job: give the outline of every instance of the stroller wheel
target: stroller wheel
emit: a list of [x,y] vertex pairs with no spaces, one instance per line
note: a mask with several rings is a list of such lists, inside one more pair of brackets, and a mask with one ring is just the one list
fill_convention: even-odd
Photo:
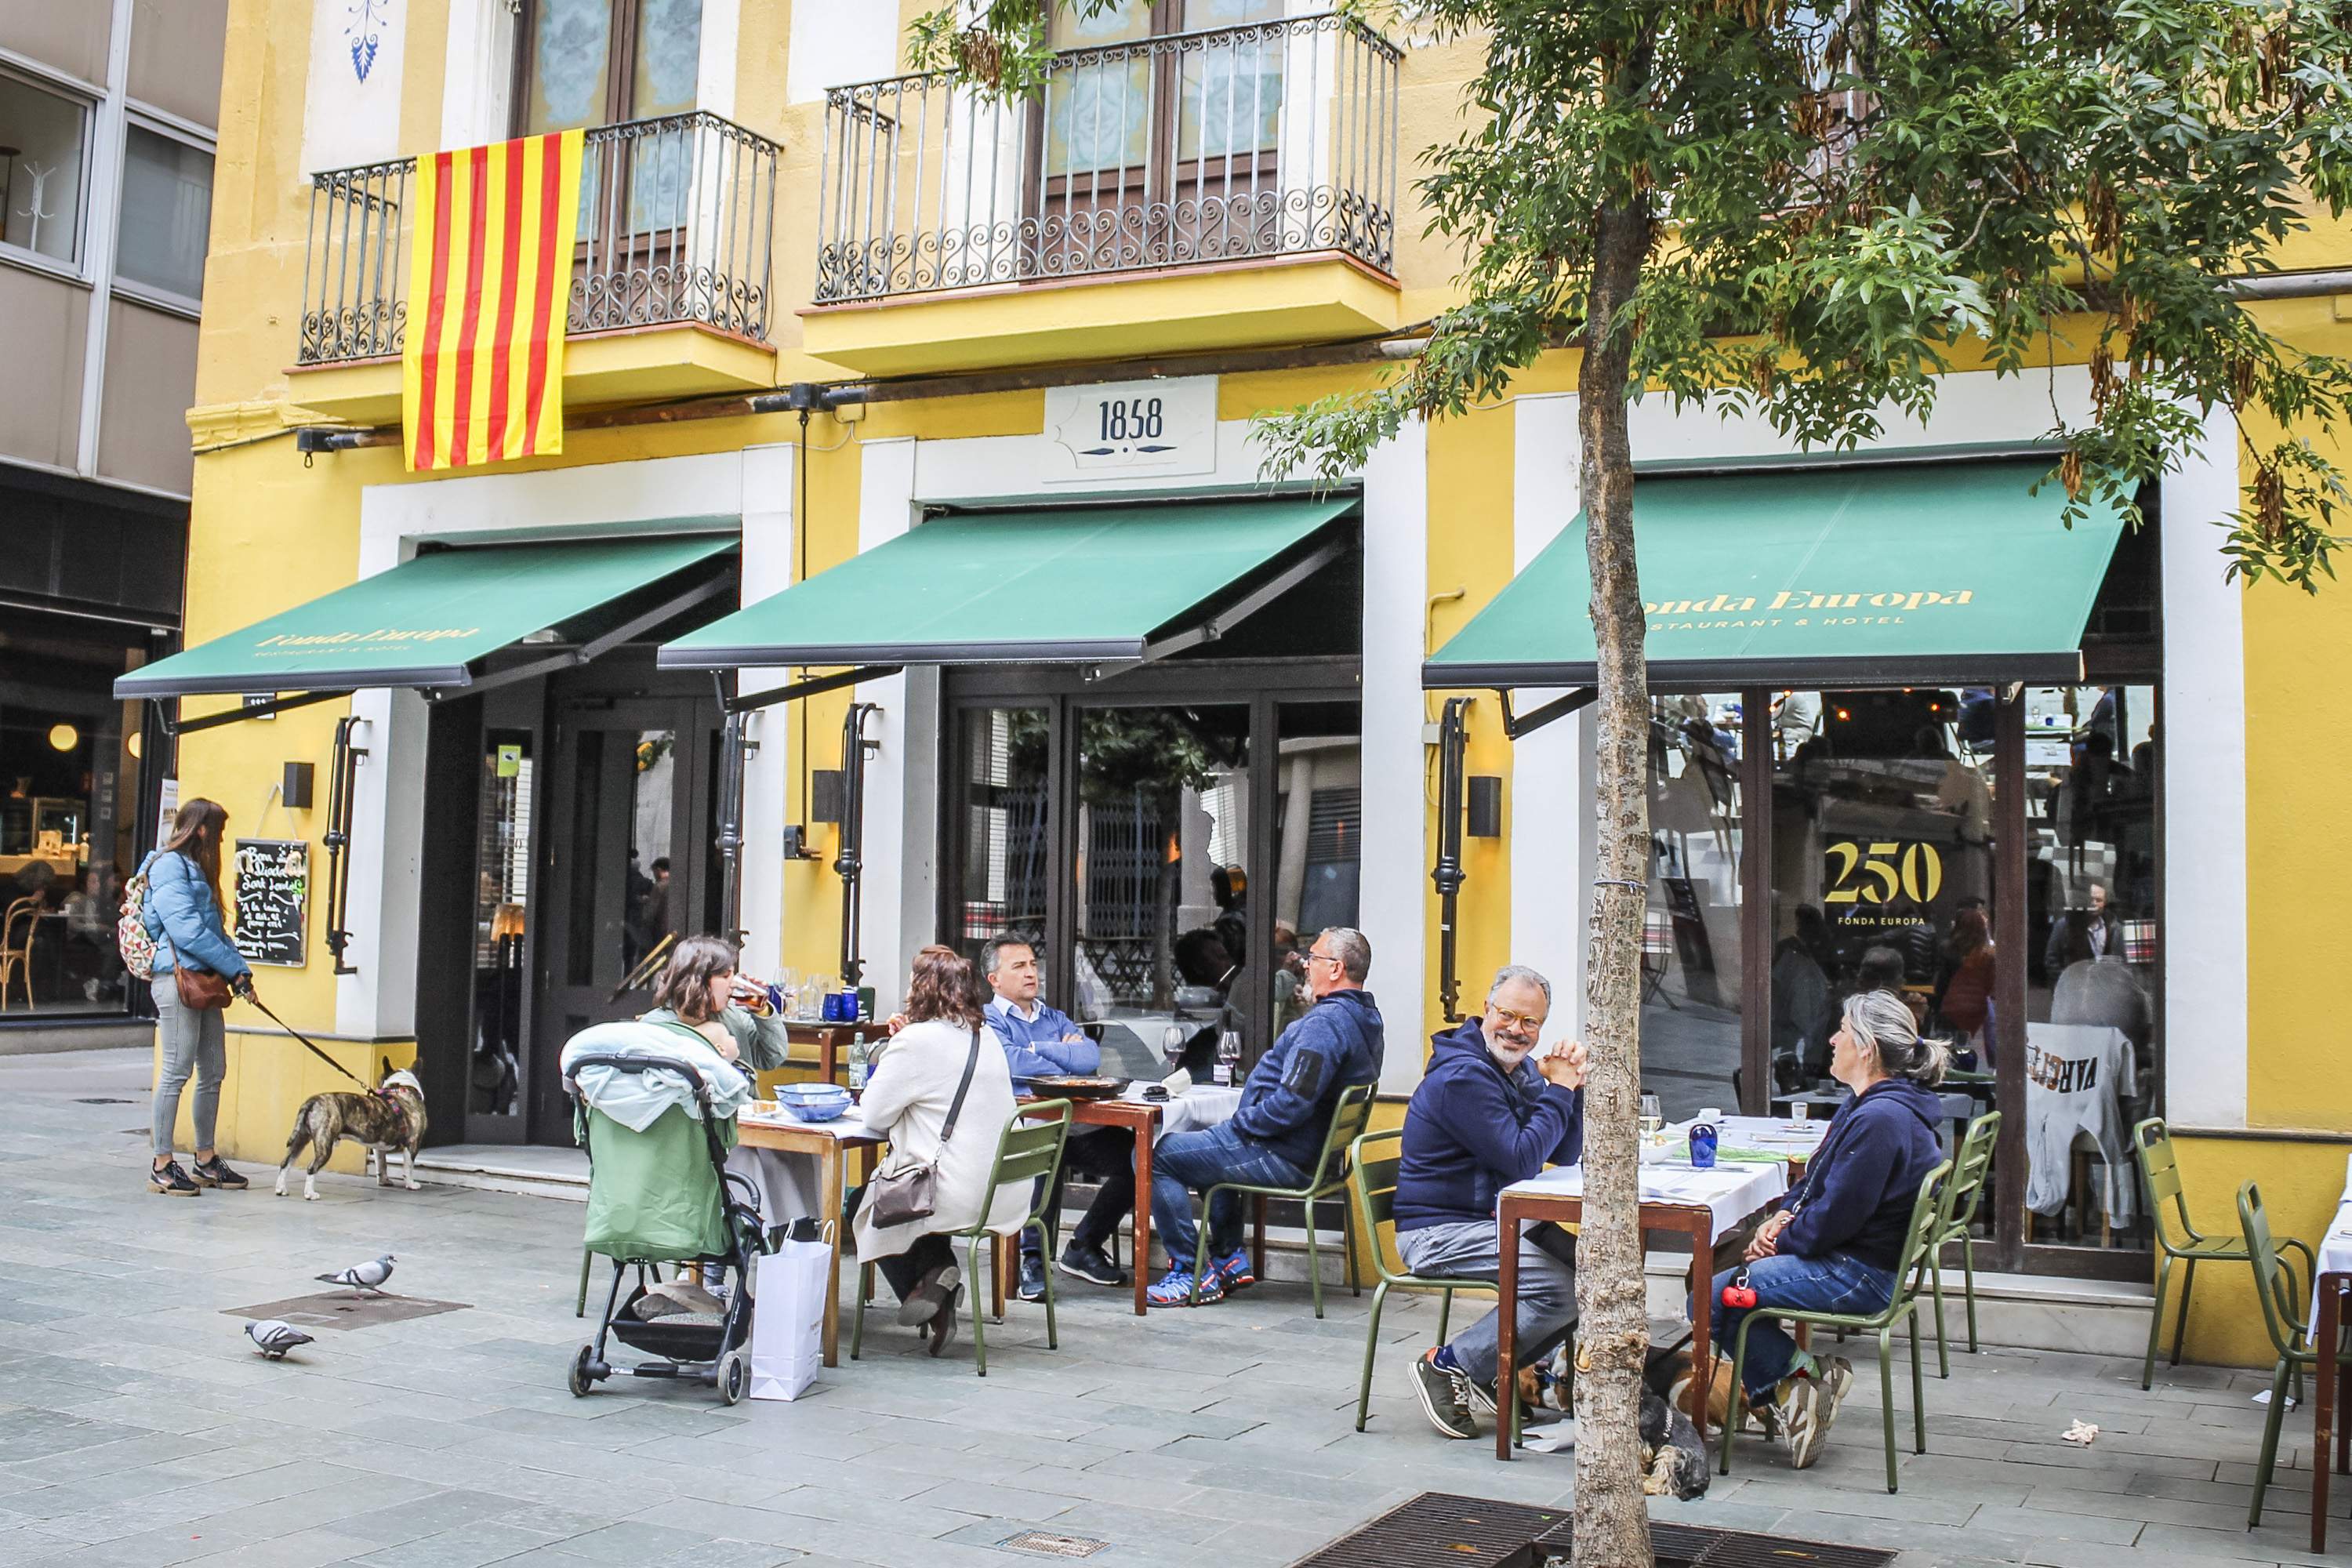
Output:
[[576,1397],[585,1397],[592,1390],[595,1381],[588,1371],[595,1351],[593,1343],[583,1343],[573,1359],[568,1371],[567,1384],[571,1393]]
[[739,1347],[728,1352],[720,1361],[717,1373],[717,1383],[723,1404],[730,1407],[740,1403],[748,1391],[749,1376],[748,1353]]

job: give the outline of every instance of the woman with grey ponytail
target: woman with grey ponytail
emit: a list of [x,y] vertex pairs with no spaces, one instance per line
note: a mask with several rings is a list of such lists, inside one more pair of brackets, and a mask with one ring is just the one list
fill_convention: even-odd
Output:
[[[1744,1379],[1749,1405],[1772,1407],[1798,1469],[1812,1465],[1853,1375],[1846,1359],[1802,1352],[1772,1315],[1774,1307],[1864,1314],[1881,1310],[1892,1299],[1912,1210],[1922,1180],[1941,1160],[1941,1104],[1935,1092],[1949,1057],[1944,1041],[1921,1037],[1908,1005],[1894,991],[1870,990],[1847,997],[1832,1046],[1831,1074],[1852,1092],[1783,1207],[1759,1226],[1743,1266],[1717,1277],[1712,1318],[1717,1344],[1728,1344],[1749,1311],[1765,1314],[1748,1331]],[[1739,1289],[1739,1307],[1726,1305],[1726,1288]]]

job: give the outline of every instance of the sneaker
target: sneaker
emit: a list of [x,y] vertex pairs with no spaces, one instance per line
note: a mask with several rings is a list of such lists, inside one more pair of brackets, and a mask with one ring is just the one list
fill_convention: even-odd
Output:
[[1433,1348],[1415,1360],[1411,1368],[1414,1392],[1429,1421],[1440,1434],[1450,1438],[1465,1439],[1476,1437],[1477,1430],[1471,1403],[1475,1391],[1473,1383],[1461,1370],[1439,1363],[1439,1350]]
[[928,1330],[927,1354],[935,1358],[940,1356],[953,1341],[958,1328],[961,1291],[960,1287],[949,1290],[940,1309],[930,1320]]
[[898,1310],[897,1321],[900,1326],[914,1328],[933,1323],[941,1308],[953,1298],[961,1286],[961,1270],[958,1265],[950,1263],[938,1267],[925,1277],[915,1291],[906,1298]]
[[201,1189],[174,1159],[159,1169],[152,1167],[148,1184],[151,1192],[165,1195],[184,1196],[201,1195]]
[[212,1160],[197,1162],[193,1167],[193,1177],[199,1185],[235,1191],[247,1189],[249,1185],[248,1180],[229,1167],[216,1154]]
[[1044,1263],[1041,1256],[1024,1254],[1021,1257],[1015,1295],[1017,1299],[1025,1302],[1041,1302],[1045,1299],[1046,1288]]
[[1222,1258],[1213,1259],[1212,1266],[1224,1292],[1228,1294],[1256,1284],[1247,1248],[1240,1248]]
[[1836,1402],[1823,1381],[1798,1375],[1783,1381],[1773,1400],[1774,1412],[1785,1432],[1790,1445],[1791,1469],[1809,1468],[1816,1460],[1836,1414]]
[[[1172,1267],[1162,1279],[1149,1289],[1148,1298],[1150,1304],[1162,1307],[1188,1306],[1193,1304],[1194,1277],[1190,1271]],[[1225,1291],[1214,1268],[1199,1279],[1198,1304],[1209,1304],[1222,1300]]]
[[1831,1398],[1833,1410],[1843,1405],[1854,1382],[1854,1371],[1850,1360],[1841,1356],[1816,1357],[1820,1370],[1819,1378]]
[[1126,1286],[1130,1282],[1128,1275],[1117,1267],[1104,1249],[1097,1247],[1083,1247],[1075,1240],[1065,1247],[1057,1261],[1057,1268],[1063,1272],[1097,1285],[1114,1288]]

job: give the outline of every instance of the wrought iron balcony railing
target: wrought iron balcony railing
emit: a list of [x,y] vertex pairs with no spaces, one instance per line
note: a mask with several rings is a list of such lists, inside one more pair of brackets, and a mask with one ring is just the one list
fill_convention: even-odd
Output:
[[[577,242],[570,289],[568,331],[697,323],[763,343],[768,332],[778,146],[714,114],[693,112],[590,129],[584,138]],[[415,158],[316,174],[311,193],[299,364],[325,364],[401,353],[407,319]]]
[[1398,176],[1397,95],[1402,50],[1351,18],[1327,13],[1061,52],[1034,98],[993,98],[948,72],[909,75],[830,90],[821,172],[816,302],[860,301],[944,289],[1317,252],[1345,253],[1384,273],[1392,270]]

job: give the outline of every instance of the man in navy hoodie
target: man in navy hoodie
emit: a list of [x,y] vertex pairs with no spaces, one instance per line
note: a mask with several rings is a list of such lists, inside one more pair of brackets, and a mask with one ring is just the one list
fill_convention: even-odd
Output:
[[[1552,1000],[1550,984],[1533,969],[1512,964],[1496,973],[1482,1016],[1434,1037],[1427,1071],[1407,1107],[1393,1203],[1399,1251],[1416,1275],[1492,1281],[1499,1275],[1500,1240],[1495,1208],[1500,1190],[1554,1163],[1574,1163],[1580,1156],[1584,1047],[1573,1043],[1535,1058]],[[1446,1343],[1423,1354],[1412,1368],[1415,1394],[1433,1426],[1449,1438],[1475,1437],[1474,1405],[1497,1412],[1498,1314],[1490,1312]],[[1515,1337],[1520,1364],[1537,1364],[1566,1338],[1577,1316],[1571,1241],[1555,1226],[1528,1226],[1520,1236]]]
[[[1193,1268],[1199,1243],[1190,1194],[1228,1181],[1290,1187],[1304,1185],[1322,1152],[1337,1100],[1349,1088],[1378,1081],[1383,1053],[1383,1022],[1364,984],[1372,959],[1369,939],[1350,927],[1323,930],[1307,958],[1306,985],[1318,1001],[1275,1041],[1246,1079],[1238,1109],[1226,1122],[1195,1131],[1172,1133],[1159,1141],[1153,1157],[1152,1224],[1167,1250],[1171,1269],[1148,1293],[1156,1306],[1182,1306],[1194,1300]],[[1204,1305],[1255,1280],[1240,1240],[1240,1195],[1224,1192],[1209,1213],[1211,1263],[1199,1283],[1197,1300]]]

